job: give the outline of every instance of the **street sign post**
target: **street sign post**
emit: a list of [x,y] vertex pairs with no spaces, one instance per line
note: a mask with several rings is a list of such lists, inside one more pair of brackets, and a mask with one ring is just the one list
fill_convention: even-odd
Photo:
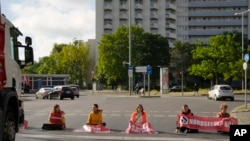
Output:
[[128,69],[128,75],[131,79],[133,76],[133,66],[129,66]]
[[147,69],[147,74],[152,74],[152,66],[149,66],[148,64]]
[[147,67],[145,66],[136,66],[135,68],[135,72],[143,72],[141,73],[147,72]]
[[[249,60],[249,56],[246,54],[244,58],[246,62],[243,63],[243,68],[245,71],[245,105],[247,109],[247,61]],[[246,57],[246,55],[247,55],[247,56]]]
[[245,62],[248,62],[249,60],[249,54],[245,54],[244,57]]

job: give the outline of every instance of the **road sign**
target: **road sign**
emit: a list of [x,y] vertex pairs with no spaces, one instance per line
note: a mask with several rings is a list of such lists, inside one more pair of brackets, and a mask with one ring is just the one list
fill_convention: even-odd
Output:
[[246,70],[247,68],[247,63],[245,61],[243,64],[243,69]]
[[133,77],[133,71],[134,70],[130,69],[128,71],[128,77]]
[[135,72],[147,72],[147,66],[136,66],[135,68]]
[[147,66],[147,74],[152,74],[152,66]]
[[244,55],[244,59],[247,63],[249,60],[249,55],[247,54]]
[[128,69],[129,70],[133,70],[133,66],[129,66]]

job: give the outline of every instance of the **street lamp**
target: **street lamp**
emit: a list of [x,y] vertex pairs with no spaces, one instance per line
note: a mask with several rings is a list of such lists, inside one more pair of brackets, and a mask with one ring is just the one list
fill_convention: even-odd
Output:
[[247,10],[242,12],[234,13],[234,15],[241,15],[242,17],[241,21],[242,19],[242,58],[243,60],[244,52],[244,21],[243,23],[244,19],[244,14],[250,11],[250,9]]
[[[131,51],[132,53],[131,44],[131,0],[129,0],[129,63],[128,61],[129,67],[130,67],[132,63],[131,62]],[[132,80],[130,76],[129,77],[129,92],[131,96],[131,87],[132,85],[131,80]]]
[[[250,9],[247,10],[242,12],[234,13],[234,15],[241,15],[242,17],[241,21],[242,19],[242,60],[244,60],[244,21],[243,23],[244,19],[244,14],[249,12],[250,10]],[[243,79],[242,80],[242,90],[244,85]],[[242,74],[242,78],[243,78],[243,72]]]

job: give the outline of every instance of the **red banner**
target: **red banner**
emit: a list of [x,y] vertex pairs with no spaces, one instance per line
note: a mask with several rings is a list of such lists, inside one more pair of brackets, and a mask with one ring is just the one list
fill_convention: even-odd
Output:
[[73,132],[82,132],[97,133],[110,133],[110,129],[104,126],[100,125],[83,125],[83,127],[79,129],[74,130]]
[[155,134],[157,133],[153,128],[151,124],[147,122],[141,125],[133,123],[134,122],[129,122],[129,126],[125,132],[125,133],[130,134]]
[[237,119],[232,117],[228,118],[223,118],[211,117],[207,117],[195,116],[179,115],[181,116],[177,116],[178,120],[178,127],[184,127],[182,126],[192,129],[207,130],[218,131],[229,132],[230,130],[230,125],[236,125],[238,124],[238,120]]

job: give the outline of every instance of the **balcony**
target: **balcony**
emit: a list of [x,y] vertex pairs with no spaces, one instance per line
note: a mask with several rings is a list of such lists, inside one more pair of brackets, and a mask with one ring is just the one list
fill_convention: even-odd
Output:
[[143,19],[143,15],[141,14],[135,14],[135,19]]
[[166,37],[174,39],[178,38],[176,37],[178,36],[174,33],[166,33]]
[[169,3],[167,4],[166,5],[166,9],[176,10],[177,8],[177,6],[173,4]]
[[150,14],[150,18],[153,19],[158,19],[158,15],[156,14]]
[[104,27],[104,29],[112,29],[112,24],[105,24]]
[[143,5],[138,3],[136,4],[135,5],[135,9],[138,9],[143,10]]
[[151,3],[150,5],[150,9],[158,9],[158,5],[154,3]]
[[172,23],[166,23],[166,29],[177,29],[177,25]]
[[176,20],[176,15],[171,13],[166,13],[165,17],[166,15],[166,19],[172,19]]
[[127,10],[128,6],[127,8],[127,4],[121,4],[120,7],[121,10]]
[[104,6],[104,10],[112,10],[112,5],[110,4],[105,4]]
[[151,23],[150,25],[150,29],[151,28],[157,29],[158,28],[158,24],[156,23]]
[[119,17],[121,19],[128,19],[128,15],[126,14],[120,14]]
[[112,19],[112,15],[110,14],[105,14],[104,17],[104,19]]

